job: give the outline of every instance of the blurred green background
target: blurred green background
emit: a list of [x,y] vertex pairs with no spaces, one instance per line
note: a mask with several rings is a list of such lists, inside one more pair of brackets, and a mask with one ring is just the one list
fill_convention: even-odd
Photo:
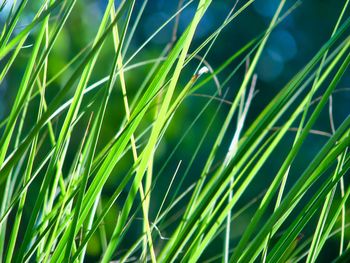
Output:
[[[319,0],[305,0],[273,31],[257,67],[257,93],[254,98],[245,127],[251,123],[273,97],[316,53],[329,37],[345,1]],[[174,151],[181,138],[208,101],[208,97],[191,95],[187,98],[176,114],[157,150],[154,170],[157,177],[151,197],[150,220],[155,217],[164,195],[177,166],[181,163],[170,197],[167,201],[168,206],[179,185],[178,193],[181,193],[197,180],[213,142],[229,108],[229,104],[214,100],[207,108]],[[51,54],[49,61],[49,80],[92,40],[96,32],[107,1],[78,1]],[[207,60],[214,69],[220,65],[240,48],[266,29],[278,5],[279,0],[256,0],[252,5],[225,28],[207,56]],[[156,30],[177,10],[178,1],[160,0],[149,0],[128,50],[124,51],[124,60],[128,59],[147,39]],[[293,142],[295,132],[289,132],[284,141],[254,181],[249,191],[244,194],[235,210],[243,206],[265,190],[281,165]],[[31,49],[30,46],[21,52],[20,57],[0,87],[0,120],[6,117],[12,104]],[[235,1],[221,0],[214,0],[199,27],[190,50],[193,50],[222,23]],[[99,145],[100,149],[117,133],[125,114],[119,85],[113,91]],[[294,162],[287,186],[292,185],[302,171],[326,141],[328,137],[317,135],[310,135],[299,156]],[[171,40],[174,23],[170,22],[132,61],[131,64],[160,56],[163,49]],[[350,74],[346,74],[338,88],[343,90],[334,94],[333,99],[334,122],[337,127],[350,112],[350,94],[349,90]],[[93,74],[94,82],[110,74],[113,50],[112,40],[108,39]],[[151,65],[142,67],[126,72],[126,81],[129,97],[133,98],[143,81]],[[258,204],[256,204],[236,219],[232,225],[232,237],[234,242],[238,239]],[[232,101],[244,75],[244,66],[235,75],[222,90],[226,101]],[[168,237],[173,229],[170,220],[179,220],[177,213],[183,212],[186,200],[177,206],[173,214],[174,218],[169,217],[158,226],[163,236]],[[127,248],[132,244],[142,231],[141,214],[139,210],[134,225],[129,230],[123,246]],[[177,35],[181,35],[194,14],[196,4],[192,3],[181,13]],[[71,68],[52,83],[47,91],[48,103],[70,75],[76,63]],[[83,118],[73,133],[77,140],[72,139],[68,154],[72,159],[82,135],[78,127],[86,127],[87,118]],[[123,194],[108,217],[105,223],[110,236],[120,205],[128,193]],[[129,152],[114,170],[116,176],[127,173],[132,164],[132,156]],[[177,90],[187,83],[195,71],[198,61],[193,61],[184,70]],[[326,110],[314,129],[331,133],[328,113]],[[97,236],[94,242],[90,242],[88,249],[90,260],[96,260],[101,250]],[[328,252],[320,257],[321,262],[328,262],[337,251],[337,241],[328,242]],[[203,145],[198,150],[198,154],[189,166],[192,157],[212,117],[215,118]],[[33,17],[31,10],[36,10],[38,3],[32,0],[26,11],[27,17],[22,17],[21,25],[27,25]],[[119,182],[111,177],[102,198],[106,199]],[[205,256],[214,255],[222,249],[223,235],[213,246]],[[217,90],[212,82],[196,93],[211,95]],[[230,128],[232,132],[225,140],[224,145],[221,149],[221,157],[227,151],[235,126],[234,122]],[[219,81],[224,80],[237,65],[238,61],[218,76]],[[148,126],[153,117],[154,112],[150,112],[138,133]],[[26,122],[28,130],[33,125],[36,115],[28,115]],[[2,26],[8,8],[0,13],[0,19]],[[86,96],[84,103],[87,105],[95,92]],[[136,1],[136,10],[140,9],[144,1]],[[25,213],[30,213],[31,208],[29,204],[25,209]],[[31,45],[33,40],[29,37],[26,44]],[[54,124],[59,127],[62,116]],[[289,8],[296,1],[287,1]],[[40,154],[45,154],[47,150],[44,146]],[[67,162],[64,168],[69,169],[71,163]],[[305,232],[312,232],[314,228],[310,227]],[[246,1],[239,1],[240,6]],[[33,188],[39,186],[37,181]],[[162,245],[160,240],[156,247]],[[137,18],[133,15],[132,22]],[[350,16],[348,11],[345,17]],[[218,108],[218,114],[214,116]]]

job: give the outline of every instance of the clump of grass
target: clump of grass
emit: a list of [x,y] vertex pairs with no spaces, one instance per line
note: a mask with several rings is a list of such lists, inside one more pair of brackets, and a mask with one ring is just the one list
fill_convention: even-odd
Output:
[[[195,34],[208,9],[213,5],[212,0],[179,1],[176,12],[135,51],[131,52],[130,44],[138,27],[148,1],[136,7],[136,0],[124,0],[117,5],[112,1],[108,1],[94,38],[60,70],[52,75],[50,69],[52,52],[76,7],[76,0],[53,0],[36,3],[34,20],[15,32],[30,3],[23,1],[1,4],[1,13],[10,4],[0,39],[1,82],[5,81],[21,60],[29,37],[32,43],[23,74],[18,74],[19,83],[7,114],[1,121],[0,162],[1,209],[0,214],[0,259],[5,262],[71,262],[92,260],[87,246],[100,246],[98,261],[107,262],[117,259],[124,263],[131,260],[159,262],[183,261],[266,262],[315,262],[326,248],[327,241],[338,233],[339,250],[334,261],[345,262],[349,257],[349,244],[345,232],[348,228],[346,212],[350,188],[344,179],[349,170],[350,116],[346,117],[338,128],[333,124],[332,97],[350,62],[349,18],[344,19],[349,1],[345,2],[330,37],[309,61],[278,93],[250,124],[247,119],[258,86],[256,68],[271,33],[298,5],[299,1],[287,9],[285,0],[281,1],[267,29],[226,58],[225,62],[213,68],[207,60],[222,31],[252,4],[253,0],[235,3],[220,26],[199,43],[194,41]],[[189,127],[183,127],[177,144],[162,157],[162,165],[157,164],[158,152],[170,125],[178,124],[176,117],[187,98],[192,95],[204,97],[208,100]],[[276,155],[276,148],[284,144],[283,140],[289,131],[295,131],[294,141],[271,181],[264,181],[266,190],[243,207],[237,205],[246,192],[254,191],[253,180],[259,177],[261,170]],[[188,162],[179,162],[173,171],[168,166],[180,144],[185,140],[197,121],[218,101],[219,105],[206,121],[206,128],[198,133],[195,147]],[[327,141],[306,167],[298,170],[298,180],[290,182],[289,173],[305,142],[313,134],[327,136]],[[147,44],[162,30],[168,30],[171,24],[172,38],[157,58],[139,62],[135,58],[147,50]],[[118,129],[106,141],[105,128],[107,116],[117,110],[123,115]],[[136,93],[130,91],[129,72],[148,65],[146,74]],[[245,74],[232,102],[226,99],[229,81],[244,66]],[[333,133],[326,133],[313,128],[328,104]],[[240,233],[238,239],[232,240],[232,233],[238,232],[233,221],[249,210],[253,210],[251,219]],[[178,35],[179,17],[189,6],[196,6],[196,11],[184,31]],[[158,208],[155,196],[162,173],[167,172],[164,194]],[[223,105],[228,103],[229,111],[217,131],[213,125]],[[192,173],[192,165],[204,147],[207,151],[204,164]],[[224,250],[211,258],[206,253],[219,239]],[[120,88],[122,98],[120,105],[113,104],[113,91]],[[234,66],[233,72],[220,81],[217,75]],[[216,87],[211,94],[197,93],[204,86]],[[188,187],[184,183],[190,173],[195,182]],[[339,183],[341,191],[339,200],[333,200]],[[53,91],[58,79],[64,80],[59,90]],[[311,233],[301,239],[304,229],[312,229]],[[101,67],[105,77],[98,80]],[[117,215],[110,217],[118,203]],[[215,131],[214,142],[207,139]],[[230,145],[224,144],[225,138],[229,138]],[[236,122],[234,132],[229,128]]]

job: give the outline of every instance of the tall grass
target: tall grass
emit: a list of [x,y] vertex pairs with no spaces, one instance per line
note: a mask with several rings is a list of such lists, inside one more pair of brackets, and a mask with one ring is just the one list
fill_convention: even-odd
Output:
[[[194,38],[203,18],[214,3],[210,0],[178,1],[177,10],[134,52],[131,45],[149,1],[138,4],[136,0],[108,1],[93,39],[58,71],[51,71],[52,51],[76,8],[76,0],[38,1],[32,21],[23,27],[18,23],[26,15],[31,1],[2,2],[1,10],[7,17],[0,37],[1,83],[16,71],[16,65],[22,63],[25,71],[17,73],[18,86],[11,87],[15,95],[1,122],[0,139],[0,262],[72,262],[98,260],[104,262],[117,261],[250,262],[318,262],[330,239],[338,243],[334,258],[335,262],[348,262],[350,253],[347,217],[350,191],[346,178],[350,165],[350,116],[345,117],[337,128],[333,122],[332,97],[347,71],[350,60],[349,19],[346,15],[349,1],[345,1],[329,38],[308,62],[286,83],[252,122],[246,121],[260,85],[256,69],[271,33],[296,8],[304,8],[299,2],[281,0],[267,28],[238,50],[231,50],[224,63],[213,68],[206,59],[220,44],[220,33],[247,11],[254,0],[234,2],[220,26],[199,43]],[[187,138],[198,120],[211,111],[204,130],[196,131],[196,146],[190,154],[191,160],[178,163],[175,170],[168,166],[179,147]],[[315,134],[326,136],[327,140],[305,168],[298,166],[298,179],[292,182],[288,173],[296,166],[294,160],[303,156],[303,144]],[[187,98],[199,95],[208,99],[187,128],[176,118]],[[170,41],[155,59],[137,60],[146,51],[151,40],[164,29],[173,32]],[[261,169],[276,157],[276,148],[285,147],[287,153],[270,180],[261,178]],[[181,132],[176,145],[161,155],[161,146],[171,125],[181,125]],[[148,69],[136,93],[129,90],[131,80],[128,74],[143,67]],[[245,68],[245,73],[240,86],[234,89],[234,99],[230,102],[225,97],[229,90],[228,82]],[[315,129],[315,124],[328,109],[333,131],[328,133]],[[122,120],[109,138],[105,128],[107,115],[122,114]],[[244,194],[254,191],[254,180],[261,180],[266,190],[262,193],[253,194],[254,199],[242,206],[240,202]],[[193,17],[180,35],[178,28],[180,16],[190,7],[195,8]],[[251,210],[251,218],[243,228],[234,222],[247,211]],[[216,129],[219,113],[228,104],[229,109],[222,124]],[[116,104],[112,93],[120,89],[123,98]],[[293,134],[293,144],[287,147],[284,141],[287,134]],[[101,247],[95,259],[88,251],[94,246]],[[199,93],[205,87],[216,87],[210,95]],[[193,169],[193,164],[200,154],[205,162]],[[217,76],[229,70],[230,74],[220,81]],[[23,54],[29,47],[30,51],[23,64]],[[194,183],[186,186],[190,173]],[[100,79],[101,68],[105,77]],[[29,38],[32,45],[26,48]],[[214,141],[208,138],[214,134]]]

